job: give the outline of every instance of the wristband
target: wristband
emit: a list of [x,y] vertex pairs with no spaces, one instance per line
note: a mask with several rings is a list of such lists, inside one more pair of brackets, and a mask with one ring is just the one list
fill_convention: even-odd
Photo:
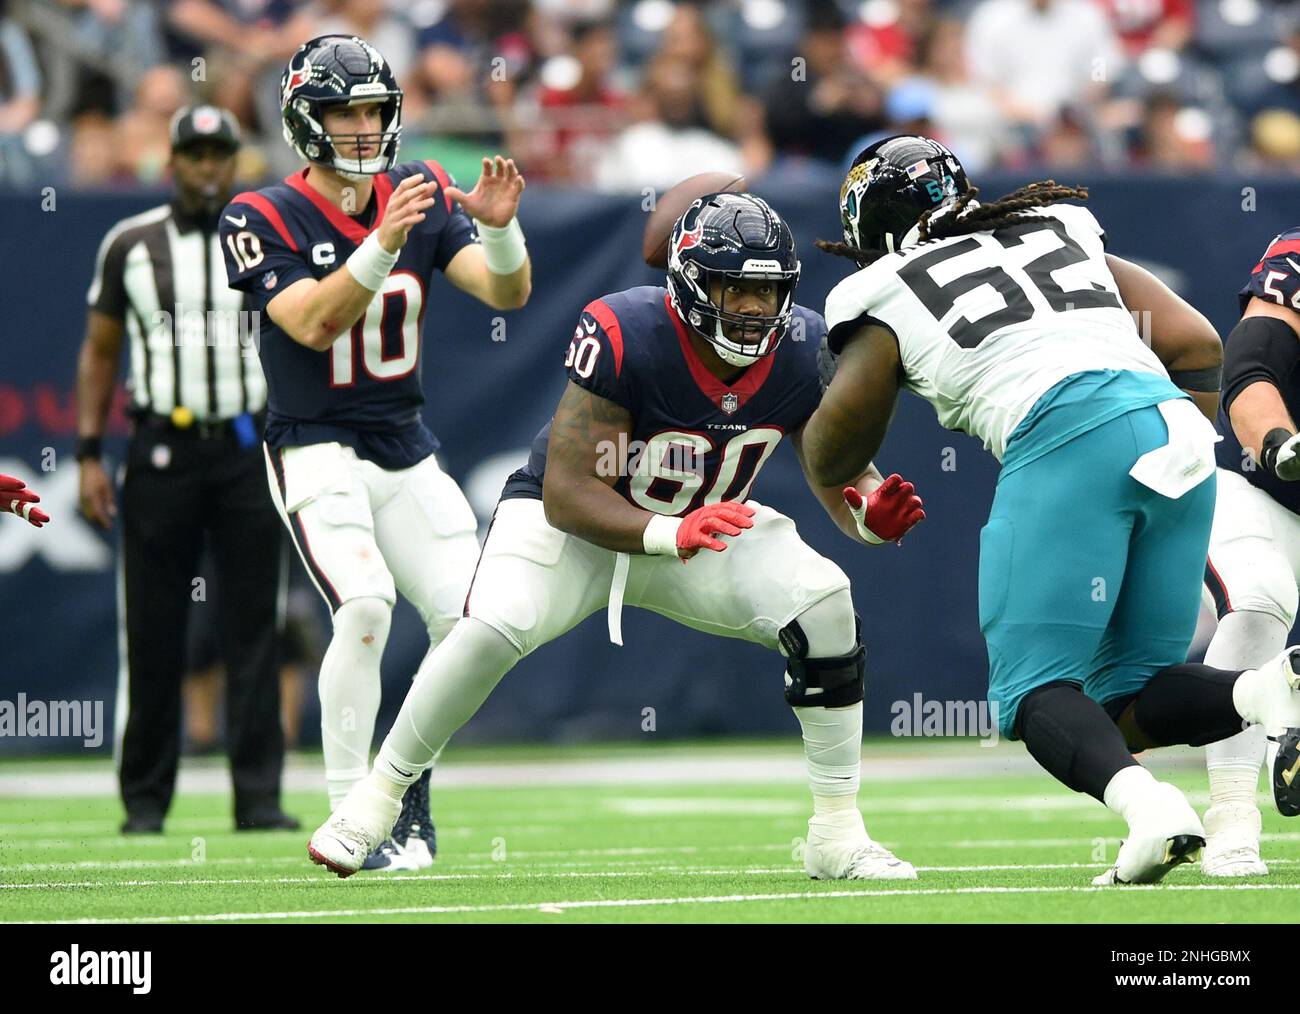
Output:
[[528,256],[522,231],[517,218],[513,218],[505,227],[494,227],[478,223],[478,231],[489,271],[498,275],[510,275],[517,271],[525,262]]
[[89,459],[99,460],[102,455],[102,438],[98,436],[82,436],[78,438],[74,454],[74,459],[79,462]]
[[370,291],[378,291],[400,256],[400,251],[391,254],[380,245],[376,231],[369,234],[362,243],[347,259],[346,266],[357,282]]
[[648,555],[678,555],[677,539],[677,533],[681,519],[664,515],[653,514],[643,533],[643,542],[644,552]]
[[1269,431],[1262,440],[1260,457],[1261,462],[1268,471],[1276,475],[1276,460],[1280,448],[1288,442],[1294,435],[1284,428],[1278,427]]

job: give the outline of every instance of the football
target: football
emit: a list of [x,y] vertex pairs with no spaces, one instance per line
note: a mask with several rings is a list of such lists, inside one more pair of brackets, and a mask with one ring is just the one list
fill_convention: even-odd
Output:
[[649,266],[659,268],[667,267],[668,246],[675,223],[696,199],[709,194],[721,192],[744,193],[747,188],[746,177],[730,172],[705,172],[690,177],[673,186],[659,197],[647,221],[643,236],[643,258]]

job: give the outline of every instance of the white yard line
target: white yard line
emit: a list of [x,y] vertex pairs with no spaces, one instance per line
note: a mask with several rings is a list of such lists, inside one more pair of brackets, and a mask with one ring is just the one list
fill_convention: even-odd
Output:
[[482,905],[379,907],[271,912],[234,912],[163,916],[147,916],[112,919],[93,918],[31,921],[42,923],[71,925],[141,923],[157,924],[324,919],[394,915],[449,915],[531,911],[558,915],[569,910],[747,903],[767,901],[821,901],[833,899],[897,896],[910,898],[944,896],[980,895],[1077,894],[1120,891],[1127,893],[1142,891],[1184,892],[1201,891],[1300,891],[1300,884],[1160,885],[1128,885],[1122,888],[1077,886],[983,887],[916,889],[910,888],[815,891],[628,899],[597,899]]

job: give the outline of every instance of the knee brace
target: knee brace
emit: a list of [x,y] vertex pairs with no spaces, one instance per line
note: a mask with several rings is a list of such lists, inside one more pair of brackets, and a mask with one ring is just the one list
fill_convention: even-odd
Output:
[[778,636],[786,657],[787,665],[785,699],[792,707],[843,707],[861,702],[864,697],[866,651],[860,636],[860,620],[855,613],[856,643],[854,650],[844,656],[829,658],[808,658],[808,639],[796,618],[780,630]]

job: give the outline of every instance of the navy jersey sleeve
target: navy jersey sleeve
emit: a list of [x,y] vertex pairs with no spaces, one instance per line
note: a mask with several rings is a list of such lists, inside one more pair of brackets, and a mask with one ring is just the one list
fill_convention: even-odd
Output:
[[1260,261],[1255,267],[1246,285],[1239,294],[1242,310],[1253,296],[1294,310],[1300,310],[1300,229],[1293,229],[1278,236],[1269,245]]
[[439,185],[438,198],[444,202],[448,217],[440,232],[434,259],[435,265],[439,271],[444,271],[453,258],[466,246],[480,242],[475,223],[445,192],[449,186],[459,187],[455,179],[436,161],[428,160],[416,164],[422,167],[426,175]]
[[90,308],[120,321],[125,318],[127,302],[124,280],[126,256],[130,246],[125,233],[115,228],[109,232],[101,242],[96,261],[95,274],[87,295],[87,301]]
[[565,364],[570,380],[592,393],[623,406],[631,411],[634,407],[631,387],[624,357],[624,347],[621,324],[612,308],[603,300],[598,299],[589,304],[583,311],[566,355]]
[[229,287],[249,293],[257,307],[263,306],[290,285],[301,279],[314,277],[304,252],[300,249],[273,203],[261,194],[246,193],[236,196],[222,213],[219,230]]
[[828,332],[825,319],[820,313],[798,306],[791,327],[791,332],[787,340],[793,339],[801,345],[801,370],[796,421],[790,432],[802,426],[815,410],[834,371],[834,361],[829,354]]

